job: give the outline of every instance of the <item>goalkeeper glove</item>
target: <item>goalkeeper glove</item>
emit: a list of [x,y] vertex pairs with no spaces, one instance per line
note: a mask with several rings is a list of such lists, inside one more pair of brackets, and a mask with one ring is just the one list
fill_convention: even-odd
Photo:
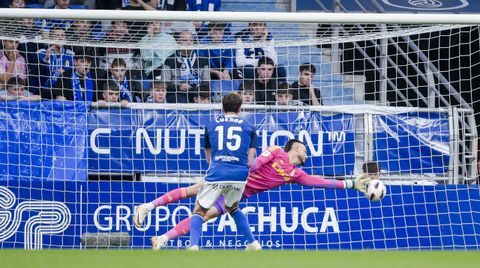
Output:
[[352,188],[357,190],[363,193],[365,193],[366,188],[366,184],[371,180],[366,173],[359,176],[354,180],[346,180],[345,183],[345,188]]

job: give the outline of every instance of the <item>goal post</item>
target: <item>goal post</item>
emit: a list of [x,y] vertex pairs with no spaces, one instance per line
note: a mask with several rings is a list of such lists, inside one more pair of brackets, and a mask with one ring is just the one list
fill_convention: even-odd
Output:
[[[352,179],[362,173],[364,162],[377,162],[380,167],[380,178],[387,186],[387,197],[375,203],[354,190],[332,190],[288,184],[244,200],[240,206],[247,214],[255,235],[266,249],[363,250],[372,249],[443,250],[480,248],[480,195],[477,166],[479,103],[476,97],[479,89],[480,16],[449,14],[398,14],[183,12],[26,9],[0,9],[0,36],[3,46],[0,61],[15,61],[17,67],[0,69],[0,148],[0,248],[61,249],[106,248],[149,249],[151,236],[163,234],[192,213],[194,197],[153,210],[143,227],[134,227],[132,217],[135,206],[150,201],[178,187],[183,187],[202,179],[208,167],[203,150],[203,127],[221,113],[221,97],[231,92],[238,92],[243,99],[242,117],[254,125],[258,135],[257,155],[270,145],[283,146],[288,139],[295,138],[305,143],[309,157],[302,169],[309,173],[333,179]],[[233,219],[223,215],[204,225],[202,245],[209,249],[240,249],[245,245],[236,235]],[[167,249],[180,249],[189,244],[187,236],[168,242]]]

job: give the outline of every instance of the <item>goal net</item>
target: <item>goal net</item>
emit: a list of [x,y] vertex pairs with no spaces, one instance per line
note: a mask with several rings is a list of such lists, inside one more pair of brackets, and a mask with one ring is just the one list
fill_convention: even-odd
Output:
[[[176,188],[188,186],[202,178],[208,168],[203,149],[203,126],[221,114],[221,96],[237,91],[244,100],[242,117],[254,125],[258,135],[258,153],[272,145],[283,146],[288,139],[297,138],[306,144],[309,158],[302,168],[308,173],[341,180],[354,178],[365,171],[366,163],[378,163],[378,176],[387,186],[387,195],[382,201],[372,202],[354,190],[332,190],[288,184],[242,201],[241,207],[247,214],[255,235],[266,249],[480,249],[480,194],[477,175],[477,132],[479,69],[479,23],[459,24],[449,18],[437,24],[413,15],[400,24],[397,15],[391,14],[392,22],[388,24],[388,14],[359,16],[352,14],[253,14],[161,12],[129,12],[20,10],[15,15],[1,11],[0,36],[3,45],[0,70],[0,178],[0,248],[150,248],[150,237],[163,234],[192,213],[195,196],[155,208],[139,229],[131,221],[135,206],[148,202]],[[229,215],[223,215],[203,225],[202,247],[212,249],[238,249],[244,246]],[[188,235],[168,242],[167,249],[180,249],[188,245]]]

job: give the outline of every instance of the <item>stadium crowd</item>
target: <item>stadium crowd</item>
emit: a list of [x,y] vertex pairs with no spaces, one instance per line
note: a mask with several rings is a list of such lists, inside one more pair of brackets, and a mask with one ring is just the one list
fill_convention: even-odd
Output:
[[[189,23],[156,22],[60,20],[40,20],[23,19],[17,24],[19,36],[3,40],[0,55],[0,100],[33,100],[48,99],[97,102],[101,105],[113,102],[123,105],[134,102],[161,103],[209,103],[220,101],[219,93],[227,93],[212,87],[227,81],[231,86],[230,90],[238,90],[246,104],[287,105],[321,105],[320,90],[313,87],[313,78],[316,72],[315,66],[309,63],[301,64],[298,71],[298,80],[291,84],[287,83],[285,67],[278,65],[277,51],[273,44],[273,37],[265,22],[251,22],[246,29],[232,34],[230,23]],[[126,0],[94,1],[46,0],[42,1],[8,0],[0,3],[11,8],[40,7],[60,9],[71,8],[94,8],[101,9],[219,11],[221,7],[221,0],[204,0],[200,1],[186,0],[163,1],[155,0]],[[224,43],[237,44],[236,49],[221,47]],[[196,44],[212,45],[208,48],[195,49]],[[115,43],[121,44],[116,48]]]

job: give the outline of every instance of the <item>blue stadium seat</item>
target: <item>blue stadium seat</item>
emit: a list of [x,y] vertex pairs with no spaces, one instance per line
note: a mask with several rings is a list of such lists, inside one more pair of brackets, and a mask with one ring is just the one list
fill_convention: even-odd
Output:
[[345,88],[342,83],[333,83],[330,85],[322,85],[321,90],[322,103],[327,106],[334,105],[342,105],[355,104],[353,93],[354,92],[353,88]]
[[221,92],[222,94],[226,94],[238,90],[242,82],[241,80],[212,80],[210,84],[211,90],[212,93],[216,93]]

